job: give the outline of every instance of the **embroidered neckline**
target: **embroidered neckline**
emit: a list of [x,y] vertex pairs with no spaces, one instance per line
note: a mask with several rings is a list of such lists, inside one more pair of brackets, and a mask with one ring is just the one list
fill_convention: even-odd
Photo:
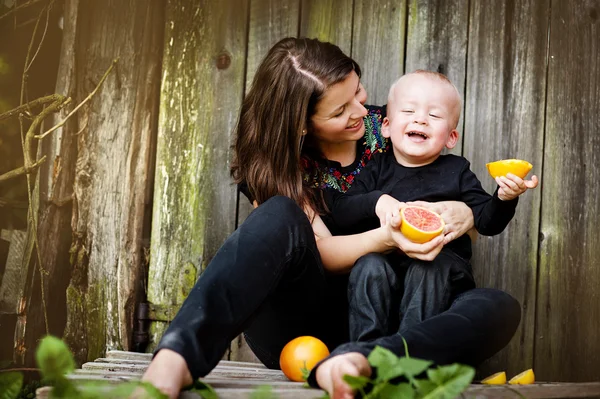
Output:
[[303,166],[305,171],[304,180],[312,187],[323,189],[332,188],[341,192],[345,192],[350,188],[353,183],[355,178],[372,158],[375,153],[380,153],[388,151],[388,140],[381,135],[382,114],[380,108],[369,108],[369,113],[364,117],[365,130],[365,134],[362,139],[360,146],[357,150],[362,150],[360,157],[354,164],[354,168],[337,166],[331,166],[315,160],[303,158]]

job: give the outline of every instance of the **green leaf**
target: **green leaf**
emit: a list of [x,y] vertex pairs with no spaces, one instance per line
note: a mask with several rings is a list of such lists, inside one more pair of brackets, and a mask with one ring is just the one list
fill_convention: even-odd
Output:
[[368,361],[372,366],[377,368],[377,375],[375,381],[376,383],[389,381],[389,380],[397,377],[403,374],[403,371],[401,367],[398,363],[398,357],[392,352],[377,345],[371,352],[368,357]]
[[42,340],[36,352],[36,359],[38,366],[41,370],[42,376],[46,379],[55,380],[71,372],[75,369],[75,363],[72,355],[66,344],[58,338],[51,336],[45,336]]
[[256,388],[251,394],[249,399],[271,399],[276,398],[276,396],[273,392],[272,390],[272,386],[268,385],[261,385]]
[[18,398],[23,382],[23,375],[18,372],[8,372],[4,373],[0,373],[0,399],[14,399]]
[[368,377],[362,376],[358,376],[344,375],[343,377],[344,381],[346,381],[351,388],[357,390],[364,389],[365,386],[371,382],[371,381]]
[[208,384],[198,379],[194,383],[194,385],[191,391],[199,394],[204,399],[218,399],[218,396],[215,390]]
[[410,376],[417,376],[424,372],[433,362],[415,358],[402,357],[397,361],[403,370],[405,375]]
[[432,369],[427,372],[429,379],[437,385],[441,385],[450,379],[454,377],[454,375],[458,372],[460,365],[458,364],[451,364],[453,365],[441,366],[436,369]]
[[436,384],[436,388],[426,393],[419,388],[419,393],[423,394],[422,399],[453,399],[455,398],[466,389],[473,379],[475,372],[473,367],[462,365],[451,365],[440,367],[436,370],[428,370],[428,375],[431,380],[440,381],[444,381],[440,384]]
[[168,395],[165,394],[149,382],[138,382],[138,386],[145,390],[149,397],[153,399],[168,399]]
[[413,399],[415,396],[415,392],[411,385],[407,383],[402,383],[397,385],[390,384],[386,384],[383,389],[379,390],[377,398],[382,399],[396,399],[400,398],[405,399]]
[[419,395],[419,397],[422,397],[426,395],[438,387],[437,386],[436,384],[426,379],[415,379],[414,381],[416,388],[417,386],[417,391]]
[[381,382],[388,381],[400,376],[406,376],[409,380],[425,371],[432,363],[432,362],[420,359],[405,357],[398,358],[394,353],[382,347],[376,346],[374,350],[370,353],[368,360],[372,366],[377,367],[377,373],[376,382]]

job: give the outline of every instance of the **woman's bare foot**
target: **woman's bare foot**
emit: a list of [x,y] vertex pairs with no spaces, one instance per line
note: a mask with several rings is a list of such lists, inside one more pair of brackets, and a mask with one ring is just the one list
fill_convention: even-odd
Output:
[[142,381],[150,383],[162,392],[166,394],[171,399],[177,398],[182,388],[191,384],[193,381],[185,359],[177,352],[167,349],[162,349],[156,354],[142,378]]

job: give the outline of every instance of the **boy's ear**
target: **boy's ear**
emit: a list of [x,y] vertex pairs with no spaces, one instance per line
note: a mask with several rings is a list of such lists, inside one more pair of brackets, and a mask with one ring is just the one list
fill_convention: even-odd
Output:
[[382,131],[382,136],[386,138],[390,138],[391,133],[390,130],[390,122],[388,117],[386,116],[383,120],[382,124],[382,128],[381,133]]
[[455,129],[453,129],[450,133],[447,140],[446,144],[446,148],[451,149],[455,147],[459,139],[459,134],[457,130]]

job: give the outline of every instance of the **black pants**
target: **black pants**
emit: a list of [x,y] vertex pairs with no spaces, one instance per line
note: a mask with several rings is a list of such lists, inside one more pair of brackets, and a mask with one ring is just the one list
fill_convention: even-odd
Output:
[[350,274],[348,290],[350,341],[365,341],[409,330],[413,326],[448,309],[453,300],[460,294],[476,287],[470,263],[448,248],[444,248],[433,261],[424,261],[407,257],[398,253],[386,255],[374,253],[363,256],[356,262]]
[[[200,277],[158,345],[157,350],[168,348],[182,355],[186,361],[193,378],[206,375],[216,366],[233,338],[244,331],[250,347],[261,361],[271,368],[277,368],[280,351],[287,342],[300,335],[312,335],[320,338],[332,349],[348,338],[345,280],[343,276],[330,277],[324,272],[309,220],[298,206],[287,197],[274,197],[257,208],[237,230],[228,238]],[[501,291],[489,291],[493,296],[458,297],[448,311],[423,322],[404,335],[410,345],[421,349],[413,352],[432,355],[431,360],[444,359],[455,362],[468,353],[477,352],[482,357],[488,357],[508,343],[515,331],[520,317],[520,309],[516,300]],[[448,328],[452,330],[449,335],[438,335]],[[479,336],[486,336],[486,341],[479,340]],[[498,345],[489,345],[490,340]],[[462,305],[469,302],[467,309]]]

